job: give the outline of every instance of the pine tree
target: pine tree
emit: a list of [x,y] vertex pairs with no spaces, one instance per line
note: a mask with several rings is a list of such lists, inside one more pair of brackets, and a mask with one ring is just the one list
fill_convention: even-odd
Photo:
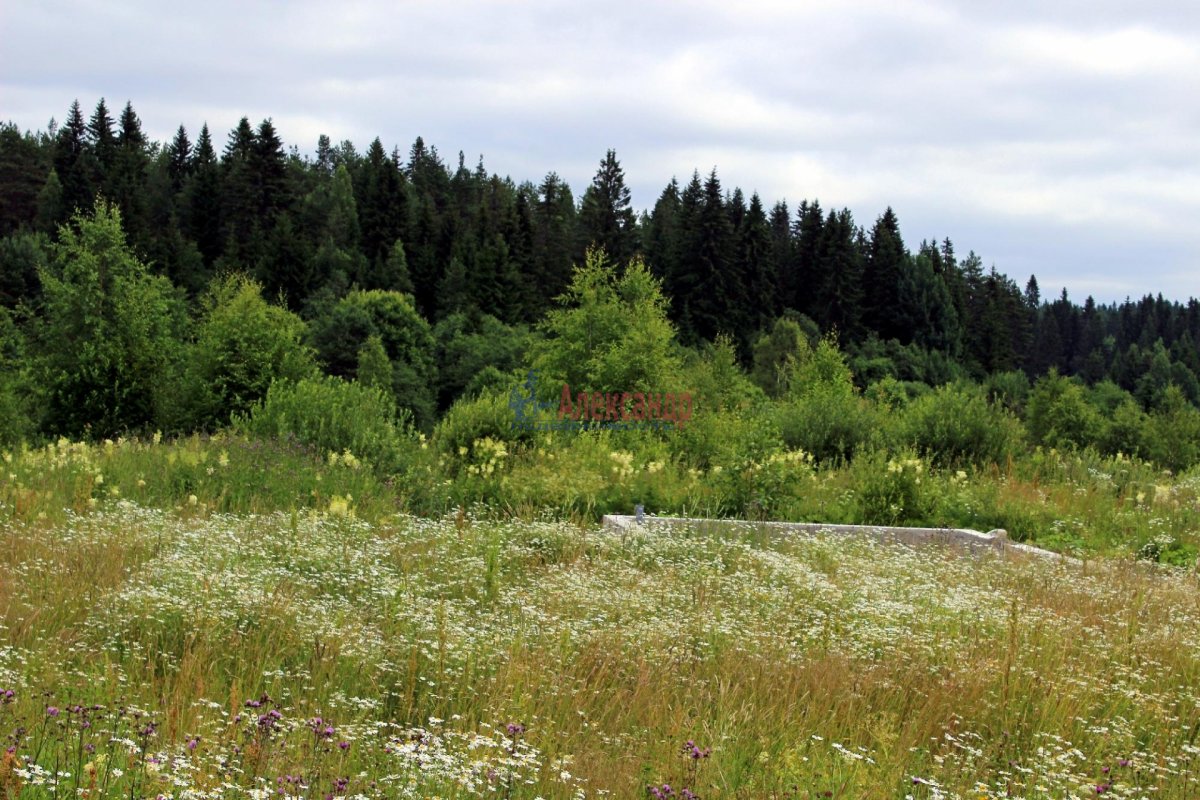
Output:
[[822,228],[818,254],[818,273],[821,277],[818,286],[817,302],[815,306],[816,320],[824,331],[836,331],[841,341],[858,341],[862,336],[863,260],[859,232],[848,209],[843,209],[839,212],[830,212]]
[[290,209],[293,199],[288,184],[286,159],[282,144],[270,119],[266,119],[261,122],[253,141],[251,161],[258,204],[258,212],[265,227],[269,227],[275,216],[281,212]]
[[902,284],[909,279],[909,258],[900,235],[898,221],[890,206],[879,218],[872,230],[864,274],[864,323],[878,334],[882,340],[897,339],[903,344],[911,340],[913,309],[906,305],[902,296]]
[[785,201],[779,201],[773,207],[770,215],[772,272],[775,277],[776,304],[779,309],[796,308],[797,285],[795,249],[795,242],[793,237],[790,211]]
[[378,137],[371,144],[360,172],[358,196],[360,200],[358,209],[362,230],[362,251],[365,257],[373,263],[386,261],[390,249],[405,233],[407,210],[407,195],[403,174],[396,164],[388,157]]
[[[247,117],[242,117],[236,127],[229,135],[221,161],[221,192],[219,196],[221,205],[222,238],[234,245],[240,257],[249,264],[257,260],[257,239],[259,235],[259,197],[255,168],[255,135]],[[270,286],[273,282],[264,280],[264,285]]]
[[54,233],[62,222],[66,220],[68,212],[64,198],[64,190],[58,176],[57,170],[51,169],[46,181],[37,196],[36,207],[35,229],[44,233]]
[[819,267],[820,251],[824,221],[819,201],[815,200],[810,203],[802,202],[798,210],[793,238],[795,242],[795,262],[794,281],[789,306],[810,316],[816,314],[816,296],[822,278]]
[[685,233],[684,269],[694,274],[694,289],[688,298],[693,335],[707,341],[713,341],[719,333],[740,330],[741,320],[736,318],[744,308],[744,298],[733,273],[735,246],[734,233],[725,208],[719,180],[715,168],[704,183],[702,200],[695,222]]
[[149,210],[146,202],[148,170],[150,161],[147,151],[147,140],[142,130],[140,121],[131,104],[127,103],[120,117],[118,135],[113,146],[108,173],[107,194],[119,207],[126,232],[131,242],[141,253],[150,250]]
[[673,177],[656,202],[645,225],[644,238],[645,262],[657,279],[663,280],[679,271],[680,247],[680,217],[681,199],[677,180]]
[[413,294],[414,288],[408,269],[406,253],[403,242],[397,238],[383,263],[383,269],[373,281],[364,282],[367,288],[376,288]]
[[48,177],[50,167],[43,148],[34,136],[27,134],[23,135],[15,124],[7,123],[0,126],[0,186],[4,187],[0,194],[0,236],[6,235],[33,223],[37,215],[37,198]]

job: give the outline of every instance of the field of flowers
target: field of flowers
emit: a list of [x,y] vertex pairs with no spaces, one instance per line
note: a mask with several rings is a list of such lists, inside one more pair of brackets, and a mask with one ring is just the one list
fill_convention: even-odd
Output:
[[[1200,582],[1195,571],[1116,559],[1072,565],[994,558],[831,538],[770,539],[748,527],[715,537],[646,530],[622,537],[549,517],[519,521],[457,510],[433,521],[397,511],[394,493],[345,453],[318,459],[282,445],[220,440],[86,446],[64,443],[5,457],[0,498],[0,798],[579,797],[827,798],[1200,798]],[[1154,513],[1145,497],[1129,506]],[[967,481],[951,472],[947,487]]]

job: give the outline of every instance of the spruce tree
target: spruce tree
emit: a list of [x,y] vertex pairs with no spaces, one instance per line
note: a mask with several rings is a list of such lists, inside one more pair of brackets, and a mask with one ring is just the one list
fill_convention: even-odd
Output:
[[71,105],[66,122],[59,130],[55,141],[53,166],[62,187],[62,207],[68,215],[79,209],[90,209],[94,201],[95,187],[92,176],[92,156],[88,141],[88,128],[82,114],[80,105],[77,99]]
[[766,328],[779,312],[776,303],[775,285],[776,279],[772,269],[771,230],[759,195],[754,192],[738,233],[738,242],[740,253],[740,271],[739,280],[744,287],[741,339],[743,343],[743,354],[748,353],[750,343],[757,332]]
[[184,125],[181,124],[167,149],[168,161],[168,171],[174,191],[179,192],[182,188],[184,181],[192,172],[192,147]]
[[577,256],[589,247],[600,247],[610,256],[610,262],[618,268],[628,262],[638,250],[638,233],[635,215],[631,206],[631,193],[625,183],[623,171],[616,157],[615,151],[610,149],[602,161],[592,183],[583,195],[579,215],[580,240],[577,249]]
[[193,240],[207,265],[212,265],[220,255],[223,243],[221,216],[222,204],[221,173],[207,124],[203,124],[188,166],[189,176],[183,192],[181,222],[184,233]]
[[116,137],[114,131],[114,121],[108,111],[104,98],[100,98],[88,124],[88,142],[93,159],[92,164],[96,185],[107,191],[109,172],[111,168],[116,144]]
[[576,228],[576,210],[573,195],[569,186],[555,172],[549,172],[537,188],[537,201],[533,210],[534,262],[534,276],[547,304],[565,291],[570,282],[573,265],[573,239]]
[[818,273],[821,277],[818,286],[818,301],[815,306],[816,318],[822,330],[837,332],[841,342],[857,341],[862,337],[863,257],[859,231],[848,208],[837,212],[830,212],[823,226],[818,251]]

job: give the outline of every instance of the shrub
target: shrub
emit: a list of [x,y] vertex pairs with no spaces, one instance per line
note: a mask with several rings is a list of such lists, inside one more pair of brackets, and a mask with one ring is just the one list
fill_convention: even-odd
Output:
[[207,430],[226,424],[233,415],[246,413],[252,404],[262,399],[274,381],[282,379],[296,381],[315,373],[315,363],[311,352],[303,343],[305,325],[299,317],[282,307],[269,304],[263,299],[260,285],[247,277],[235,274],[215,279],[202,303],[205,309],[194,346],[190,348],[184,387],[182,429]]
[[668,446],[676,457],[698,469],[706,470],[715,466],[724,468],[762,459],[782,449],[782,437],[774,419],[770,416],[752,411],[722,411],[704,410],[697,413],[687,424],[665,436]]
[[1020,371],[1010,371],[990,374],[985,380],[983,385],[989,401],[994,404],[1001,405],[1009,411],[1018,415],[1023,414],[1025,406],[1030,390],[1029,380],[1025,373]]
[[407,464],[416,441],[411,429],[411,418],[406,414],[397,415],[391,398],[383,390],[329,376],[323,376],[296,381],[279,381],[272,385],[263,401],[254,405],[248,416],[239,418],[237,426],[254,435],[283,439],[292,438],[325,453],[349,453],[385,474],[400,473]]
[[1200,411],[1190,404],[1181,390],[1173,385],[1169,385],[1164,392],[1161,407],[1149,417],[1153,449],[1151,458],[1161,465],[1176,471],[1182,471],[1200,462]]
[[912,402],[899,421],[899,435],[902,441],[938,465],[946,466],[967,462],[978,463],[1000,463],[1017,450],[1021,436],[1021,424],[1005,410],[989,403],[977,387],[959,384],[939,387],[931,393]]
[[667,304],[658,281],[640,260],[635,260],[619,273],[608,261],[603,251],[590,250],[584,266],[576,269],[572,282],[564,297],[567,307],[550,311],[540,326],[548,338],[534,345],[534,360],[537,368],[552,384],[566,382],[576,391],[670,391],[679,374],[679,364],[673,350],[675,330],[667,315]]
[[33,432],[34,427],[32,418],[27,366],[25,360],[25,344],[23,335],[14,323],[8,310],[0,306],[0,445],[10,445],[27,440]]
[[885,461],[882,452],[877,452],[855,464],[860,490],[860,503],[861,519],[864,524],[885,525],[918,524],[927,522],[934,505],[928,486],[925,462],[910,452]]
[[807,359],[812,351],[810,343],[818,338],[815,324],[806,317],[799,316],[811,326],[807,331],[796,318],[785,316],[777,319],[769,333],[762,334],[754,345],[751,378],[768,396],[775,398],[782,396],[787,390],[787,375],[794,365]]
[[776,408],[774,416],[784,444],[788,449],[798,449],[810,453],[822,464],[848,460],[870,443],[879,447],[886,444],[887,436],[882,427],[883,419],[867,401],[853,393],[827,385],[817,387],[800,397],[780,403]]
[[1100,447],[1103,452],[1112,455],[1119,453],[1144,458],[1152,458],[1157,453],[1161,454],[1161,448],[1157,440],[1157,432],[1151,422],[1150,416],[1145,413],[1130,395],[1110,413],[1100,441]]
[[1088,401],[1082,386],[1052,370],[1038,380],[1030,394],[1027,406],[1026,425],[1029,432],[1036,442],[1047,446],[1061,448],[1082,448],[1099,441],[1102,427],[1099,414]]
[[411,297],[400,292],[373,290],[354,291],[335,303],[325,303],[317,307],[310,326],[311,339],[323,364],[331,374],[348,378],[355,378],[360,350],[372,336],[378,336],[392,367],[392,391],[398,407],[411,411],[415,423],[424,429],[431,428],[435,419],[436,347],[430,325],[417,311]]
[[738,365],[736,349],[731,338],[721,333],[714,343],[705,348],[703,355],[687,368],[683,381],[695,399],[698,414],[717,410],[746,408],[764,399],[762,390],[748,379]]
[[490,439],[499,442],[528,441],[532,436],[531,432],[514,428],[515,412],[509,404],[509,392],[501,390],[483,390],[476,398],[462,398],[449,409],[435,428],[432,437],[433,444],[438,452],[453,459],[464,450],[469,450],[477,440]]

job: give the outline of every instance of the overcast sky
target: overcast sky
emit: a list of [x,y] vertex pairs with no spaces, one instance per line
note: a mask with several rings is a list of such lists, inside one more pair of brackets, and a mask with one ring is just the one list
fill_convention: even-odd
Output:
[[950,236],[961,255],[971,249],[1022,284],[1035,272],[1045,297],[1066,288],[1079,303],[1090,293],[1102,303],[1159,291],[1176,300],[1200,295],[1200,7],[1194,0],[1139,4],[1107,0],[968,2],[846,0],[757,2],[308,2],[189,2],[179,11],[163,2],[4,2],[0,2],[0,117],[39,130],[78,97],[88,115],[101,95],[115,112],[131,99],[151,137],[164,140],[183,122],[192,134],[207,120],[220,147],[239,117],[272,118],[286,142],[311,153],[321,132],[365,147],[376,135],[405,152],[418,134],[454,163],[458,152],[520,182],[557,170],[580,196],[608,147],[616,149],[639,209],[649,208],[668,181],[717,168],[724,186],[759,192],[766,203],[818,198],[825,208],[846,206],[867,226],[889,205],[896,209],[907,244]]

